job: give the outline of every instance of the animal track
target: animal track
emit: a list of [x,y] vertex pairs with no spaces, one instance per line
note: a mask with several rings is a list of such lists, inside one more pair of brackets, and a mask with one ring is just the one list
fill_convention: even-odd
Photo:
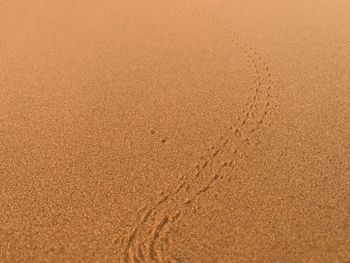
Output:
[[[198,199],[206,194],[221,180],[230,180],[229,172],[236,168],[244,156],[244,149],[253,141],[253,137],[267,122],[271,110],[272,98],[271,93],[273,82],[270,68],[261,55],[247,44],[241,37],[226,29],[208,16],[181,10],[180,13],[204,23],[215,24],[228,41],[232,43],[241,53],[250,67],[256,83],[249,101],[241,116],[231,122],[227,129],[223,130],[218,142],[213,145],[209,152],[202,156],[194,166],[195,170],[193,174],[181,175],[176,186],[168,191],[162,191],[159,200],[152,205],[140,209],[143,213],[135,224],[131,231],[120,239],[119,245],[122,249],[120,257],[121,262],[175,262],[179,261],[171,253],[169,248],[172,244],[171,232],[181,219],[182,211],[188,208]],[[166,6],[165,1],[152,1],[158,9],[175,11]]]
[[160,141],[163,143],[167,143],[168,141],[168,139],[166,138],[162,138]]
[[[159,140],[159,141],[164,144],[168,142],[170,140],[166,137],[164,137]],[[156,131],[153,129],[151,129],[150,132],[152,135],[156,134]]]

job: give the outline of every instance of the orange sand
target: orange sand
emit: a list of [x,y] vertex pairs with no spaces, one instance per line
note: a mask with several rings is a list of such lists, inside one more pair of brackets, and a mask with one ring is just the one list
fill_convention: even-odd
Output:
[[312,0],[308,1],[196,0],[191,1],[125,0],[2,0],[0,7],[0,262],[350,262],[350,1]]

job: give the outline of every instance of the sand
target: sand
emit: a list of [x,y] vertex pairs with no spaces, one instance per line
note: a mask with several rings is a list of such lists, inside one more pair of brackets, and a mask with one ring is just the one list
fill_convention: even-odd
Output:
[[162,1],[154,0],[74,0],[2,0],[0,7],[0,262],[350,262],[350,2],[346,0],[277,1],[225,0]]

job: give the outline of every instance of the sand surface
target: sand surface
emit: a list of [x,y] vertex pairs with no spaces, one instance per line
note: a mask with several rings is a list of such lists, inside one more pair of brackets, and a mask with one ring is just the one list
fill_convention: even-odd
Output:
[[255,1],[251,0],[29,0],[1,0],[0,5],[0,262],[277,262],[350,262],[350,0]]

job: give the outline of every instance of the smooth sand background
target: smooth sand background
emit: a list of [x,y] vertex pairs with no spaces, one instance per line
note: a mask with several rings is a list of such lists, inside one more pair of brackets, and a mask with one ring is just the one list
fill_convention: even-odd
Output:
[[4,0],[0,5],[0,262],[350,262],[350,2],[345,0],[278,1],[214,0],[175,1],[139,0],[126,1],[68,0]]

